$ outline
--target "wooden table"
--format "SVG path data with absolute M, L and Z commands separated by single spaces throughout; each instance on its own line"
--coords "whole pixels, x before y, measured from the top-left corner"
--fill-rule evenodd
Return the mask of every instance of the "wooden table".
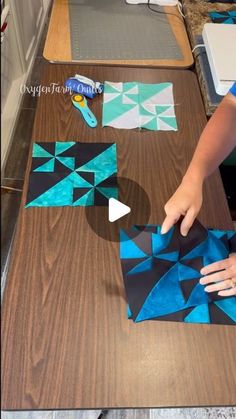
M 84 207 L 34 208 L 24 209 L 30 160 L 24 188 L 23 197 L 11 259 L 3 305 L 2 378 L 3 382 L 2 409 L 55 409 L 181 406 L 235 405 L 236 374 L 236 337 L 235 328 L 231 326 L 190 324 L 151 321 L 135 324 L 126 318 L 126 304 L 119 257 L 119 244 L 97 237 L 87 224 Z M 161 223 L 164 216 L 163 205 L 176 188 L 189 162 L 206 120 L 195 74 L 188 71 L 124 68 L 63 66 L 46 64 L 42 85 L 47 86 L 55 82 L 61 84 L 75 71 L 97 80 L 129 81 L 134 80 L 153 83 L 171 81 L 173 85 L 179 131 L 153 132 L 104 128 L 89 129 L 71 104 L 69 94 L 58 93 L 43 95 L 39 99 L 33 134 L 33 141 L 76 140 L 92 142 L 117 142 L 119 174 L 134 180 L 145 189 L 151 200 L 152 209 L 150 223 Z M 206 183 L 203 207 L 199 218 L 206 226 L 225 229 L 233 229 L 221 181 L 217 171 Z M 98 96 L 91 104 L 91 109 L 101 122 L 102 97 Z
M 54 2 L 49 27 L 43 54 L 46 59 L 51 62 L 71 63 L 73 62 L 71 48 L 70 30 L 69 11 L 68 0 L 54 0 Z M 107 60 L 103 61 L 95 60 L 80 60 L 79 63 L 88 64 L 97 64 L 122 65 L 149 66 L 171 68 L 187 68 L 192 66 L 194 62 L 187 34 L 184 23 L 178 10 L 176 7 L 165 7 L 164 9 L 166 13 L 172 13 L 167 15 L 167 17 L 183 56 L 183 59 L 179 60 L 174 59 L 170 60 Z M 173 16 L 173 14 L 177 15 L 178 17 Z

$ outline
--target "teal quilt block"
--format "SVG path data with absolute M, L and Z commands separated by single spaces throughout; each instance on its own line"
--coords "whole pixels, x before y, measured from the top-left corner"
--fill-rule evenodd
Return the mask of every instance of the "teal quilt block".
M 117 167 L 116 144 L 110 143 L 90 143 L 68 142 L 41 142 L 33 144 L 32 161 L 31 172 L 30 173 L 26 207 L 71 206 L 107 206 L 109 198 L 118 198 L 117 177 Z
M 150 130 L 177 130 L 177 123 L 175 114 L 173 92 L 173 87 L 172 83 L 147 84 L 136 82 L 121 83 L 105 82 L 104 89 L 103 114 L 103 126 L 111 126 L 116 128 L 127 129 L 142 128 Z

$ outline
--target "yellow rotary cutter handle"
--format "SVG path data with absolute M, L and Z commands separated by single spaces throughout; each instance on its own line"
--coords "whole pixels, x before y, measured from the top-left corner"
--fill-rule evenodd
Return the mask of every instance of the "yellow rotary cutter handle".
M 86 99 L 83 95 L 79 94 L 74 94 L 71 98 L 72 102 L 74 107 L 80 111 L 84 119 L 89 126 L 93 128 L 97 126 L 97 122 L 96 118 L 89 108 L 87 104 L 87 100 Z

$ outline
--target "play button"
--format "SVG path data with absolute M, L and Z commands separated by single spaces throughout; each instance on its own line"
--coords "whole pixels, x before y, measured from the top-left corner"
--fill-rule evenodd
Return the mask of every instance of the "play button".
M 131 208 L 114 198 L 110 198 L 109 200 L 109 204 L 108 217 L 110 222 L 114 222 L 123 217 L 131 212 Z
M 115 242 L 119 242 L 120 238 L 120 229 L 129 229 L 130 227 L 135 225 L 140 226 L 145 226 L 149 221 L 151 211 L 151 207 L 148 195 L 142 187 L 136 182 L 130 179 L 122 177 L 117 177 L 117 184 L 118 194 L 117 199 L 112 197 L 107 201 L 107 205 L 103 206 L 87 206 L 85 209 L 86 219 L 91 229 L 99 236 L 106 240 Z M 142 228 L 142 227 L 137 230 L 137 236 Z

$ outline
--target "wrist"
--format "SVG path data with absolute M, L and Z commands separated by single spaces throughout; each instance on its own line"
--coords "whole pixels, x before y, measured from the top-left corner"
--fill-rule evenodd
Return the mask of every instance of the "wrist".
M 182 182 L 182 184 L 191 186 L 192 187 L 196 187 L 202 188 L 204 180 L 205 180 L 205 176 L 199 171 L 192 172 L 188 170 L 183 177 Z

